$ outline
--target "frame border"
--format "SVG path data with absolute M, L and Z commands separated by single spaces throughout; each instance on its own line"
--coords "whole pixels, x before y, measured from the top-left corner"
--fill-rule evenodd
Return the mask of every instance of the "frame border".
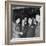
M 11 2 L 22 3 L 35 4 L 42 4 L 44 8 L 43 11 L 44 9 L 43 14 L 44 15 L 43 18 L 44 22 L 43 20 L 44 24 L 43 22 L 44 27 L 43 30 L 44 30 L 43 34 L 44 38 L 43 36 L 43 41 L 36 41 L 38 42 L 34 41 L 27 41 L 26 43 L 26 41 L 18 43 L 15 44 L 29 44 L 32 43 L 30 44 L 35 43 L 41 43 L 45 42 L 45 3 L 43 2 L 30 2 L 18 1 L 5 1 L 5 43 L 6 45 L 10 45 L 11 43 L 9 43 L 9 39 L 10 41 L 9 37 L 10 33 L 9 35 L 9 3 Z M 16 43 L 13 43 L 14 44 Z

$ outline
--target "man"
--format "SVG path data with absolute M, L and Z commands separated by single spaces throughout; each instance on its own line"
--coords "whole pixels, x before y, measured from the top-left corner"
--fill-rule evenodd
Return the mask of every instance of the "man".
M 36 24 L 35 35 L 36 37 L 40 37 L 40 15 L 38 14 L 36 14 Z
M 23 36 L 21 37 L 26 38 L 27 34 L 27 30 L 28 32 L 27 27 L 28 29 L 27 22 L 27 17 L 25 17 L 22 21 L 22 28 Z
M 35 29 L 36 27 L 34 23 L 34 18 L 31 19 L 30 17 L 28 20 L 29 25 L 28 26 L 27 38 L 28 37 L 34 37 L 35 35 Z

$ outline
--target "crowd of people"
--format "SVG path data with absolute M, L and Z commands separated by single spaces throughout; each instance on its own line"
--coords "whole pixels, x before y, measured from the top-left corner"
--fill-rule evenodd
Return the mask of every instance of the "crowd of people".
M 35 37 L 39 37 L 40 35 L 40 15 L 38 14 L 36 14 L 36 18 L 32 17 L 31 19 L 31 17 L 27 19 L 27 17 L 23 17 L 25 18 L 21 20 L 22 19 L 19 18 L 15 20 L 17 21 L 13 22 L 12 23 L 12 28 L 13 26 L 12 31 L 12 37 L 17 38 L 22 38 Z M 21 21 L 21 24 L 20 22 Z

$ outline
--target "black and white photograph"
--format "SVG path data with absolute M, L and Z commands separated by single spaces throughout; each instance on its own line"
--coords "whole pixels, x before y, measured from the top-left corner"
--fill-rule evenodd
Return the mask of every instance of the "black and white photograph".
M 40 37 L 40 8 L 36 6 L 33 7 L 29 6 L 17 6 L 13 5 L 12 8 L 13 6 L 12 11 L 12 38 L 27 38 L 36 37 Z
M 22 44 L 35 43 L 40 43 L 45 42 L 45 3 L 39 2 L 23 2 L 19 1 L 21 2 L 17 1 L 19 2 L 15 1 L 16 2 L 13 1 L 9 2 L 11 1 L 7 2 L 6 3 L 6 16 L 5 21 L 6 19 L 6 25 L 5 23 L 6 27 L 6 33 L 5 31 L 6 35 L 5 37 L 6 39 L 6 44 L 11 44 L 9 45 L 14 44 Z

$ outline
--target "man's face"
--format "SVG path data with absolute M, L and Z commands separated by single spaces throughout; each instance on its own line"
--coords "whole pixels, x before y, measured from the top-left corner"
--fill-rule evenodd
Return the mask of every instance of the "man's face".
M 31 26 L 32 22 L 32 19 L 30 18 L 29 17 L 28 22 Z
M 37 13 L 36 17 L 36 21 L 40 22 L 40 17 Z
M 22 23 L 22 25 L 23 27 L 25 22 L 23 18 Z
M 16 21 L 17 25 L 20 21 L 20 18 L 19 17 Z
M 27 17 L 25 17 L 24 20 L 27 21 Z

